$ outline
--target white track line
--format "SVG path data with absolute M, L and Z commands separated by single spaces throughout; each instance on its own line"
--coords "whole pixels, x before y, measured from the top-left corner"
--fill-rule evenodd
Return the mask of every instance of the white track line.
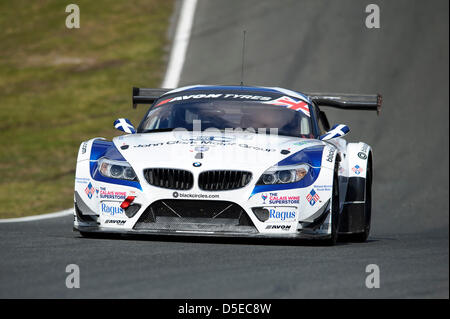
M 66 216 L 73 214 L 73 208 L 53 213 L 37 215 L 33 216 L 22 217 L 18 218 L 14 218 L 0 219 L 0 223 L 6 223 L 21 222 L 34 221 L 47 219 Z
M 181 11 L 173 43 L 168 66 L 163 83 L 162 87 L 167 88 L 177 88 L 179 82 L 181 73 L 184 63 L 194 17 L 197 0 L 183 0 Z M 53 213 L 32 216 L 16 218 L 0 219 L 0 223 L 24 222 L 40 220 L 65 216 L 73 214 L 73 208 Z
M 176 30 L 171 52 L 167 70 L 165 76 L 162 86 L 164 88 L 174 88 L 178 87 L 180 77 L 184 63 L 185 57 L 189 42 L 191 30 L 193 22 L 197 0 L 184 0 L 182 6 L 180 15 Z

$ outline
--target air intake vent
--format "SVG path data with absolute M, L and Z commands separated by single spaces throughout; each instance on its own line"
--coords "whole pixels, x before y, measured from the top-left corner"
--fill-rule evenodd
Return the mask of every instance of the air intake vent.
M 187 190 L 193 188 L 193 175 L 190 171 L 177 169 L 161 168 L 153 168 L 144 170 L 144 175 L 148 183 L 154 186 L 171 189 L 180 190 Z
M 230 190 L 242 188 L 246 186 L 250 181 L 252 177 L 252 173 L 245 171 L 223 170 L 212 170 L 203 172 L 199 175 L 199 179 L 198 184 L 200 189 L 204 190 L 213 191 Z
M 258 231 L 243 208 L 235 203 L 227 201 L 203 200 L 190 200 L 168 199 L 154 202 L 143 212 L 134 227 L 135 230 L 162 231 L 175 232 L 173 231 L 196 232 L 214 232 L 218 234 L 223 233 L 249 233 L 256 234 Z

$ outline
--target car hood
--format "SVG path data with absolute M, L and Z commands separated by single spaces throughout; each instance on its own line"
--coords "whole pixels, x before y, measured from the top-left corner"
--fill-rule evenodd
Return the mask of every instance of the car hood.
M 318 140 L 265 134 L 259 134 L 238 132 L 234 133 L 219 133 L 209 134 L 205 132 L 156 132 L 125 135 L 114 138 L 113 141 L 116 147 L 126 160 L 134 167 L 139 169 L 155 167 L 191 169 L 195 166 L 201 166 L 202 170 L 211 169 L 225 169 L 254 170 L 258 168 L 265 169 L 276 164 L 280 161 L 305 148 L 317 145 L 324 145 L 324 142 Z

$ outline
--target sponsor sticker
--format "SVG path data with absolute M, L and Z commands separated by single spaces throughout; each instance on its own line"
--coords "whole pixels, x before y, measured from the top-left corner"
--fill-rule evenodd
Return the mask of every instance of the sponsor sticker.
M 309 144 L 314 144 L 317 142 L 315 141 L 301 141 L 293 143 L 293 145 L 297 146 L 301 146 Z
M 367 155 L 365 154 L 366 153 L 360 152 L 356 155 L 358 155 L 358 157 L 364 160 L 367 159 Z
M 134 145 L 133 148 L 148 148 L 161 146 L 166 145 L 186 145 L 201 146 L 205 145 L 210 146 L 220 145 L 221 146 L 237 146 L 243 148 L 259 151 L 270 152 L 275 152 L 277 149 L 270 148 L 251 145 L 245 143 L 237 144 L 235 142 L 232 138 L 225 137 L 211 136 L 201 137 L 188 139 L 176 140 L 164 142 L 160 142 Z
M 203 99 L 215 99 L 219 98 L 228 99 L 240 99 L 260 101 L 267 101 L 272 99 L 271 97 L 254 95 L 242 94 L 191 94 L 189 95 L 184 95 L 171 98 L 165 99 L 159 102 L 155 107 L 161 106 L 167 103 L 182 101 L 188 100 Z
M 233 142 L 236 138 L 234 137 L 220 136 L 206 135 L 200 135 L 193 138 L 182 138 L 181 141 L 193 143 L 196 142 L 212 142 L 225 143 L 229 143 Z M 172 144 L 174 143 L 172 142 L 166 142 Z
M 250 149 L 261 151 L 269 152 L 273 152 L 277 150 L 274 149 L 266 148 L 255 146 L 250 145 L 246 144 L 238 144 L 239 147 Z
M 81 153 L 84 154 L 86 153 L 87 149 L 87 142 L 83 142 L 82 145 Z
M 292 225 L 267 225 L 266 228 L 268 230 L 283 230 L 287 231 L 290 230 L 291 226 Z
M 207 146 L 198 146 L 200 147 L 195 147 L 195 151 L 200 152 L 205 152 L 209 150 L 209 147 Z
M 364 160 L 367 159 L 367 150 L 369 146 L 370 145 L 364 144 L 363 144 L 359 153 L 358 151 L 358 157 Z
M 217 194 L 203 194 L 187 193 L 173 192 L 172 196 L 174 197 L 172 198 L 219 198 L 219 195 Z
M 367 153 L 368 145 L 367 144 L 363 144 L 362 149 L 361 147 L 361 152 Z
M 269 101 L 262 103 L 286 107 L 293 110 L 302 112 L 304 114 L 309 117 L 310 117 L 309 105 L 304 101 L 300 99 L 296 99 L 288 96 L 282 96 L 282 97 Z
M 331 191 L 332 189 L 332 185 L 314 185 L 314 188 L 318 191 Z
M 87 184 L 91 181 L 90 180 L 89 178 L 77 178 L 76 176 L 75 181 L 78 184 Z
M 307 194 L 306 199 L 312 207 L 313 206 L 314 206 L 317 201 L 318 203 L 319 198 L 320 198 L 318 194 L 312 189 L 308 195 Z
M 334 155 L 335 151 L 335 149 L 330 147 L 329 149 L 328 147 L 329 152 L 328 152 L 326 160 L 329 162 L 333 162 Z
M 261 196 L 261 197 L 263 200 L 264 205 L 266 202 L 265 202 L 268 196 L 266 193 L 262 193 Z
M 102 187 L 100 189 L 100 199 L 122 200 L 126 200 L 125 199 L 127 196 L 126 192 L 120 191 L 109 191 Z
M 361 174 L 363 172 L 363 168 L 358 165 L 355 165 L 352 169 L 353 172 L 357 175 Z
M 274 205 L 279 204 L 299 204 L 300 200 L 300 196 L 293 196 L 289 195 L 279 196 L 278 193 L 269 193 L 268 195 L 264 193 L 264 194 L 261 195 L 265 205 L 266 203 L 267 198 L 268 199 L 267 203 L 270 204 Z
M 106 219 L 105 224 L 115 224 L 121 226 L 123 226 L 126 222 L 126 220 L 107 220 Z
M 95 189 L 90 181 L 89 183 L 85 189 L 85 192 L 88 198 L 90 199 L 92 198 L 94 193 L 95 193 Z
M 102 202 L 100 205 L 100 209 L 101 213 L 105 214 L 109 216 L 115 216 L 122 215 L 124 214 L 124 210 L 120 207 L 120 202 Z
M 270 222 L 281 221 L 290 222 L 294 221 L 296 217 L 296 213 L 295 208 L 271 207 L 273 208 L 268 208 L 269 212 L 269 220 Z

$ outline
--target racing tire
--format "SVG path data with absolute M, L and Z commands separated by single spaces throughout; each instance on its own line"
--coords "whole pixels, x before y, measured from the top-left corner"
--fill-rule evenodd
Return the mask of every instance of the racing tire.
M 325 239 L 324 242 L 325 245 L 332 246 L 336 244 L 338 238 L 339 220 L 339 184 L 338 180 L 337 167 L 334 172 L 333 181 L 332 193 L 331 210 L 331 234 L 330 238 Z
M 366 242 L 368 238 L 370 232 L 371 224 L 371 217 L 372 195 L 372 175 L 371 168 L 369 165 L 367 169 L 365 188 L 365 193 L 364 216 L 365 223 L 364 226 L 364 231 L 359 233 L 348 235 L 348 240 L 354 242 Z

